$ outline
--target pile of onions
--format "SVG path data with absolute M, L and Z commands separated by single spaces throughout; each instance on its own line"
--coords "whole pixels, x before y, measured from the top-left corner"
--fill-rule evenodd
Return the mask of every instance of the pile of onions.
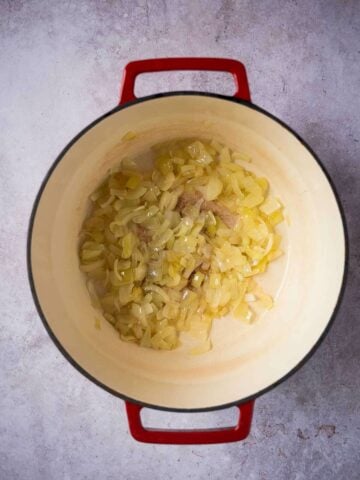
M 182 332 L 188 332 L 200 342 L 191 353 L 203 353 L 211 348 L 210 332 L 213 319 L 229 314 L 247 323 L 254 321 L 254 306 L 272 307 L 272 300 L 255 282 L 253 277 L 265 271 L 269 263 L 283 253 L 280 249 L 281 236 L 275 232 L 277 224 L 283 220 L 282 204 L 268 193 L 269 187 L 267 180 L 256 176 L 237 163 L 245 158 L 214 141 L 208 142 L 193 139 L 173 142 L 155 147 L 154 169 L 150 172 L 139 172 L 134 162 L 124 158 L 117 170 L 111 172 L 104 182 L 90 197 L 91 205 L 90 213 L 83 224 L 80 236 L 80 269 L 84 272 L 93 305 L 103 317 L 119 331 L 122 340 L 161 350 L 169 350 L 178 347 Z

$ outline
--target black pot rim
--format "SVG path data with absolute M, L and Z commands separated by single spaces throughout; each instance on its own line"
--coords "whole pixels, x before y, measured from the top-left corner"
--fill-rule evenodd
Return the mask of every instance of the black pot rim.
M 193 91 L 175 91 L 173 92 L 160 93 L 140 98 L 117 106 L 92 122 L 71 140 L 58 156 L 48 171 L 36 196 L 30 218 L 27 237 L 27 271 L 32 295 L 39 315 L 47 332 L 58 349 L 73 366 L 88 379 L 97 385 L 120 399 L 153 409 L 175 412 L 202 412 L 213 411 L 231 407 L 254 400 L 258 397 L 270 391 L 288 379 L 302 367 L 313 355 L 325 338 L 334 322 L 337 313 L 343 300 L 348 269 L 349 243 L 345 215 L 339 197 L 332 180 L 319 158 L 306 142 L 290 127 L 277 117 L 251 102 L 218 94 Z M 313 346 L 298 364 L 277 381 L 252 395 L 238 400 L 215 406 L 202 408 L 173 408 L 151 404 L 134 399 L 120 393 L 104 384 L 90 374 L 74 360 L 57 338 L 51 329 L 42 310 L 36 291 L 32 272 L 31 259 L 31 247 L 33 226 L 38 206 L 43 192 L 52 173 L 67 151 L 88 131 L 104 119 L 119 111 L 136 104 L 160 98 L 172 96 L 206 96 L 232 102 L 246 106 L 263 114 L 275 121 L 291 133 L 309 152 L 318 164 L 328 181 L 333 193 L 341 216 L 344 234 L 345 252 L 344 267 L 341 287 L 338 296 L 334 309 L 324 330 Z

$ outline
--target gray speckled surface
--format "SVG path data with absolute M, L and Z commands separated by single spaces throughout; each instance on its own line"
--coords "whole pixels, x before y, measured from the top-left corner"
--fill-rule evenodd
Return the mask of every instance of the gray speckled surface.
M 360 406 L 359 251 L 360 229 L 356 213 L 360 183 L 359 155 L 360 137 L 360 2 L 352 0 L 179 1 L 38 1 L 0 0 L 0 209 L 1 292 L 0 356 L 0 480 L 141 479 L 145 478 L 284 480 L 356 480 L 360 478 Z M 345 299 L 332 330 L 313 358 L 289 380 L 257 401 L 252 433 L 244 443 L 210 446 L 155 446 L 136 443 L 129 436 L 122 402 L 90 383 L 67 362 L 52 344 L 37 315 L 28 287 L 25 265 L 25 245 L 27 225 L 32 203 L 43 177 L 61 148 L 84 126 L 116 103 L 122 68 L 128 60 L 150 57 L 182 55 L 223 56 L 242 60 L 247 66 L 253 101 L 284 119 L 307 140 L 321 158 L 334 180 L 347 214 L 351 247 L 350 269 Z M 231 84 L 220 77 L 197 73 L 143 77 L 139 83 L 139 93 L 186 88 L 230 92 Z M 193 415 L 147 412 L 149 424 L 165 421 L 166 425 L 189 427 L 195 421 Z M 229 411 L 205 415 L 202 426 L 222 425 L 229 416 Z

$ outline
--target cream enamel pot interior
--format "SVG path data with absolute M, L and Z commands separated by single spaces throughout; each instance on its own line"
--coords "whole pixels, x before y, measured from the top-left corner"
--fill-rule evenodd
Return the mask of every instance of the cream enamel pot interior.
M 29 271 L 33 294 L 41 316 L 50 334 L 67 358 L 91 379 L 116 395 L 151 407 L 187 411 L 211 409 L 240 403 L 254 398 L 287 377 L 308 356 L 325 332 L 334 313 L 342 288 L 346 259 L 346 247 L 344 225 L 336 196 L 323 169 L 309 148 L 281 121 L 247 101 L 218 95 L 190 92 L 176 92 L 148 97 L 119 106 L 83 130 L 62 152 L 43 183 L 34 208 L 29 235 Z M 259 281 L 275 299 L 275 307 L 265 313 L 252 325 L 245 325 L 231 318 L 219 319 L 214 322 L 212 333 L 213 350 L 203 355 L 190 357 L 184 346 L 172 352 L 155 351 L 122 342 L 117 333 L 106 321 L 102 321 L 101 330 L 94 328 L 94 313 L 78 263 L 78 234 L 88 207 L 88 197 L 106 175 L 109 168 L 117 164 L 123 156 L 141 157 L 141 168 L 149 168 L 151 160 L 149 150 L 153 144 L 178 137 L 194 137 L 213 138 L 239 151 L 249 154 L 253 160 L 246 168 L 265 176 L 285 206 L 288 221 L 281 225 L 285 255 L 272 264 Z M 121 141 L 128 131 L 137 132 L 132 141 Z M 196 62 L 191 69 L 197 69 Z

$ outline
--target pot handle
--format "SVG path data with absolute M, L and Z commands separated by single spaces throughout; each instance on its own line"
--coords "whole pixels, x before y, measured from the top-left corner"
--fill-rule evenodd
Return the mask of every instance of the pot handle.
M 237 60 L 217 58 L 200 58 L 192 57 L 188 58 L 167 58 L 149 59 L 130 62 L 125 67 L 123 74 L 122 83 L 120 91 L 120 100 L 119 105 L 136 99 L 134 91 L 135 82 L 138 75 L 144 73 L 168 71 L 185 70 L 214 71 L 228 72 L 233 75 L 236 87 L 235 97 L 245 100 L 250 101 L 250 93 L 247 78 L 246 70 L 243 64 Z
M 236 426 L 217 429 L 197 430 L 170 430 L 148 429 L 143 426 L 141 419 L 141 412 L 143 406 L 126 401 L 126 408 L 130 432 L 134 439 L 140 442 L 162 444 L 209 444 L 235 442 L 245 439 L 249 434 L 252 420 L 254 401 L 250 401 L 236 406 L 239 410 L 239 418 Z

